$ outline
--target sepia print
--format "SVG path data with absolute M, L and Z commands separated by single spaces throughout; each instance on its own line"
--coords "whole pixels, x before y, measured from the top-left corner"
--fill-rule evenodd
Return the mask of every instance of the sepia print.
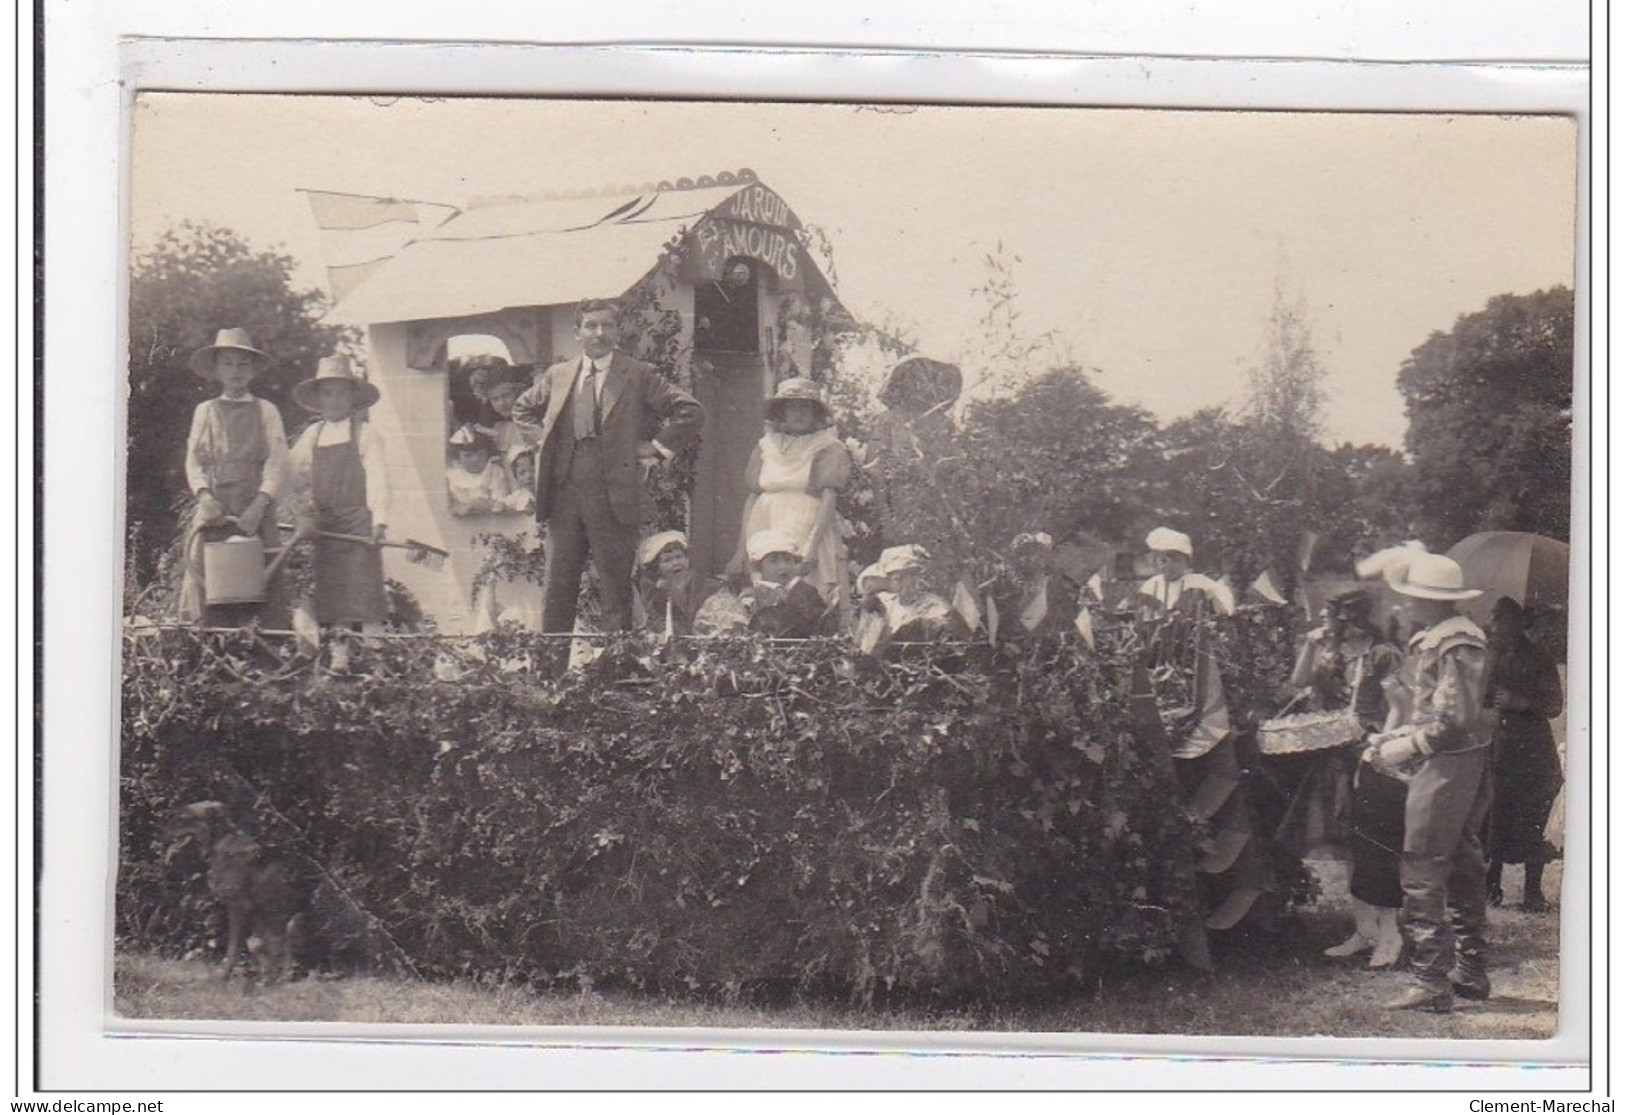
M 1559 916 L 1587 897 L 1563 872 L 1564 821 L 1587 815 L 1564 797 L 1573 464 L 1577 124 L 1566 117 L 348 97 L 141 93 L 132 114 L 120 780 L 113 1003 L 117 1021 L 222 1020 L 1434 1039 L 1549 1039 L 1558 1025 Z

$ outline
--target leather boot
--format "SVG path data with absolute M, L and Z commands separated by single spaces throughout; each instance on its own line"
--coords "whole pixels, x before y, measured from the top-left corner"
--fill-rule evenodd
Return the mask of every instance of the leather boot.
M 1525 876 L 1523 893 L 1520 908 L 1523 912 L 1540 913 L 1549 911 L 1550 906 L 1542 891 L 1543 861 L 1533 859 L 1525 865 Z
M 1420 984 L 1413 984 L 1402 994 L 1384 1004 L 1386 1010 L 1414 1010 L 1435 1013 L 1449 1013 L 1454 1009 L 1453 993 L 1448 986 L 1442 990 Z

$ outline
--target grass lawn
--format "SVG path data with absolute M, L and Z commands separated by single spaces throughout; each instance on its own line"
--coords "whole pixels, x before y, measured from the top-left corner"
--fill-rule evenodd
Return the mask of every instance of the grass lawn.
M 1172 964 L 1103 980 L 1089 993 L 1027 1006 L 867 1009 L 800 1001 L 770 1006 L 613 992 L 542 991 L 461 982 L 441 983 L 374 978 L 310 979 L 270 988 L 246 989 L 241 980 L 222 986 L 211 964 L 121 953 L 115 961 L 115 1012 L 123 1018 L 549 1026 L 617 1026 L 898 1031 L 956 1031 L 1505 1039 L 1538 1039 L 1553 1036 L 1558 1014 L 1558 913 L 1525 915 L 1512 906 L 1491 911 L 1492 1000 L 1482 1003 L 1460 1002 L 1451 1016 L 1385 1011 L 1380 1005 L 1406 985 L 1401 973 L 1369 971 L 1362 960 L 1333 962 L 1319 952 L 1345 935 L 1350 923 L 1346 903 L 1329 896 L 1318 907 L 1298 913 L 1279 934 L 1215 942 L 1216 973 L 1207 976 Z M 1347 895 L 1334 865 L 1325 869 L 1327 896 Z M 1506 871 L 1509 903 L 1521 898 L 1521 868 Z M 1548 869 L 1546 892 L 1560 893 L 1561 863 Z

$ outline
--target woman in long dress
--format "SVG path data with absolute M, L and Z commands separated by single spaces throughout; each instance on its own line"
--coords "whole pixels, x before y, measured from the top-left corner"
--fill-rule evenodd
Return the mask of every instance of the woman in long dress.
M 818 383 L 798 377 L 785 380 L 766 404 L 768 430 L 751 453 L 744 478 L 749 494 L 744 508 L 738 548 L 728 568 L 731 574 L 744 569 L 746 539 L 765 530 L 782 530 L 798 541 L 806 570 L 804 577 L 828 603 L 836 605 L 844 628 L 848 599 L 848 580 L 836 501 L 852 477 L 853 460 L 831 424 L 831 414 Z
M 1491 635 L 1492 668 L 1487 698 L 1497 714 L 1491 767 L 1494 792 L 1488 820 L 1488 888 L 1491 905 L 1502 901 L 1502 870 L 1504 863 L 1524 864 L 1524 886 L 1520 909 L 1526 912 L 1543 912 L 1549 907 L 1541 888 L 1543 870 L 1550 853 L 1543 834 L 1562 781 L 1562 771 L 1550 720 L 1562 713 L 1564 698 L 1555 660 L 1527 634 L 1525 609 L 1509 598 L 1501 598 L 1494 607 Z
M 1347 745 L 1323 753 L 1305 779 L 1288 815 L 1288 824 L 1300 830 L 1298 842 L 1307 845 L 1322 837 L 1348 847 L 1350 866 L 1349 888 L 1355 911 L 1355 928 L 1346 940 L 1325 950 L 1327 956 L 1342 958 L 1371 953 L 1370 967 L 1391 967 L 1399 961 L 1402 943 L 1397 921 L 1402 898 L 1398 865 L 1404 836 L 1405 785 L 1361 760 L 1362 741 L 1352 739 Z M 1362 729 L 1371 734 L 1391 726 L 1390 707 L 1403 699 L 1401 651 L 1382 638 L 1372 618 L 1373 599 L 1361 589 L 1351 589 L 1327 602 L 1327 623 L 1308 634 L 1292 675 L 1292 685 L 1310 690 L 1317 711 L 1333 711 L 1352 707 Z M 1339 797 L 1347 801 L 1346 811 L 1336 807 Z

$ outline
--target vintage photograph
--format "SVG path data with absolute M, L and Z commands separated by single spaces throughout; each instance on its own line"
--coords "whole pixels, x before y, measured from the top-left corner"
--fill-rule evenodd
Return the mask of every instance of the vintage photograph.
M 110 1024 L 260 1022 L 1435 1039 L 1546 1039 L 1558 1028 L 1561 917 L 1588 904 L 1584 878 L 1564 879 L 1565 828 L 1586 826 L 1589 802 L 1567 799 L 1569 642 L 1589 629 L 1570 609 L 1571 531 L 1585 529 L 1587 477 L 1574 466 L 1578 124 L 1572 117 L 142 92 L 131 112 L 118 810 Z

